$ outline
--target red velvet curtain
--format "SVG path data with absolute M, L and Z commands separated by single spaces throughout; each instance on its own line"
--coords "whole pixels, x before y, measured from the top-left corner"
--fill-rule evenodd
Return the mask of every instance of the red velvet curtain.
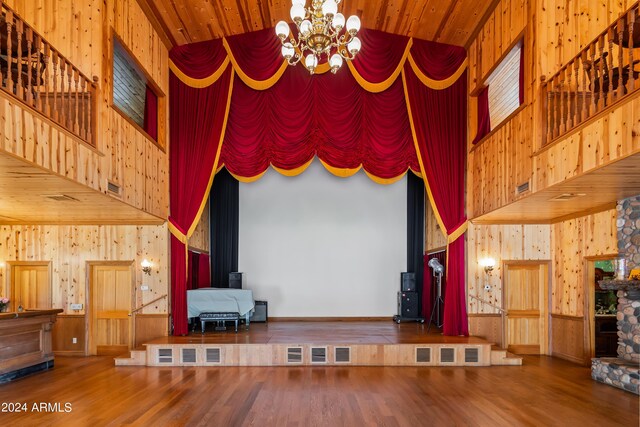
M 208 254 L 201 253 L 199 256 L 199 265 L 198 280 L 197 287 L 202 288 L 211 287 L 210 268 L 210 259 Z
M 175 336 L 188 333 L 186 306 L 186 238 L 199 212 L 211 181 L 212 172 L 216 167 L 217 154 L 223 133 L 227 111 L 227 104 L 232 73 L 231 68 L 227 69 L 215 83 L 203 88 L 193 88 L 181 83 L 174 73 L 170 74 L 170 107 L 171 129 L 170 157 L 170 226 L 173 232 L 171 257 L 172 271 L 172 312 Z
M 490 133 L 491 129 L 490 120 L 489 101 L 488 97 L 489 87 L 487 86 L 479 93 L 477 103 L 477 133 L 472 143 L 475 145 L 478 142 L 488 134 Z
M 419 78 L 409 66 L 405 65 L 405 76 L 413 126 L 415 132 L 417 149 L 423 166 L 423 171 L 434 206 L 450 238 L 447 254 L 447 277 L 448 287 L 445 302 L 443 329 L 444 335 L 468 335 L 468 324 L 466 310 L 465 263 L 464 236 L 460 232 L 466 225 L 465 205 L 464 201 L 465 189 L 467 93 L 467 79 L 465 74 L 445 90 L 433 90 L 423 85 Z M 464 49 L 448 46 L 441 48 L 435 43 L 423 42 L 421 51 L 424 57 L 439 58 L 439 61 L 431 61 L 431 75 L 451 75 L 451 69 L 464 60 L 466 56 Z M 426 59 L 421 64 L 429 63 Z
M 149 85 L 146 85 L 145 94 L 144 114 L 143 121 L 143 127 L 145 131 L 152 139 L 157 140 L 157 111 L 158 105 L 157 97 L 155 93 L 150 87 Z
M 422 297 L 422 305 L 423 311 L 422 315 L 426 321 L 429 321 L 432 314 L 433 305 L 437 296 L 437 279 L 432 270 L 428 265 L 428 261 L 433 258 L 435 258 L 445 267 L 445 271 L 442 276 L 441 289 L 443 299 L 444 301 L 446 286 L 446 251 L 442 251 L 430 254 L 425 254 L 423 259 L 424 265 L 423 275 L 424 279 Z M 440 314 L 440 319 L 443 319 L 443 310 Z

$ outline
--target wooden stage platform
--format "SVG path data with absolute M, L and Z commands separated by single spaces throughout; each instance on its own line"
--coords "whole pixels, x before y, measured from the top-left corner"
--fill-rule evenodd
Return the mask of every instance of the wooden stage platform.
M 329 321 L 323 322 L 309 321 L 252 323 L 248 331 L 243 324 L 237 334 L 232 327 L 224 331 L 213 331 L 211 325 L 203 335 L 199 331 L 185 336 L 162 337 L 144 344 L 145 350 L 133 350 L 129 357 L 116 358 L 116 366 L 310 366 L 316 365 L 391 366 L 467 366 L 520 365 L 522 360 L 501 349 L 492 348 L 492 343 L 477 337 L 454 337 L 444 336 L 434 326 L 427 334 L 428 325 L 416 323 L 397 324 L 389 321 Z

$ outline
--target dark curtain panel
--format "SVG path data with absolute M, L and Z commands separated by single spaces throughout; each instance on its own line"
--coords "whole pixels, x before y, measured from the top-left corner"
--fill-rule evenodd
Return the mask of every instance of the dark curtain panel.
M 425 187 L 422 179 L 417 177 L 413 173 L 409 172 L 407 174 L 407 272 L 415 272 L 416 288 L 419 294 L 418 301 L 421 301 L 421 296 L 423 281 L 423 270 L 424 222 L 425 215 L 424 206 Z
M 188 266 L 187 285 L 187 289 L 198 289 L 199 273 L 199 254 L 193 251 L 189 250 L 188 253 Z
M 211 268 L 211 287 L 228 287 L 228 273 L 238 271 L 238 249 L 239 227 L 239 183 L 226 169 L 222 169 L 215 177 L 210 194 L 210 216 Z

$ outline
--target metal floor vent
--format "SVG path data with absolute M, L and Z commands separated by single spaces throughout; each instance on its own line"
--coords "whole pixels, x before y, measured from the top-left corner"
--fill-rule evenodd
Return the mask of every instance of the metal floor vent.
M 220 363 L 221 361 L 221 349 L 219 348 L 207 348 L 206 351 L 205 355 L 206 363 Z
M 431 361 L 431 348 L 425 347 L 419 347 L 417 348 L 416 349 L 416 363 L 427 363 Z
M 335 363 L 350 363 L 351 361 L 350 355 L 351 351 L 351 347 L 335 347 L 334 352 L 334 359 Z
M 479 352 L 478 348 L 465 348 L 465 362 L 468 363 L 477 363 L 479 360 Z
M 195 363 L 196 361 L 196 349 L 194 348 L 182 348 L 182 363 Z
M 327 348 L 325 347 L 312 347 L 311 350 L 311 363 L 326 363 L 327 361 Z
M 161 363 L 173 363 L 173 355 L 172 350 L 173 349 L 170 348 L 166 349 L 158 349 L 158 362 Z
M 453 348 L 441 348 L 440 351 L 440 362 L 443 363 L 451 363 L 455 362 L 455 349 Z
M 120 196 L 121 194 L 121 187 L 118 185 L 109 181 L 107 182 L 108 186 L 107 189 L 109 193 L 111 193 Z
M 521 184 L 516 187 L 516 194 L 519 195 L 529 191 L 530 186 L 529 181 L 527 181 Z
M 287 363 L 302 363 L 302 347 L 288 347 L 287 350 Z

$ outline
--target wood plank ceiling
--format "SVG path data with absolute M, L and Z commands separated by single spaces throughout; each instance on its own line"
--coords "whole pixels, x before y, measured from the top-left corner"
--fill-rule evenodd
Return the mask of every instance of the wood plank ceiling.
M 496 0 L 342 0 L 338 10 L 346 16 L 357 14 L 361 19 L 363 27 L 392 33 L 461 46 L 466 46 L 488 10 L 492 10 Z M 289 12 L 291 0 L 145 0 L 173 45 L 178 45 L 207 40 L 274 27 L 279 20 L 290 21 Z

